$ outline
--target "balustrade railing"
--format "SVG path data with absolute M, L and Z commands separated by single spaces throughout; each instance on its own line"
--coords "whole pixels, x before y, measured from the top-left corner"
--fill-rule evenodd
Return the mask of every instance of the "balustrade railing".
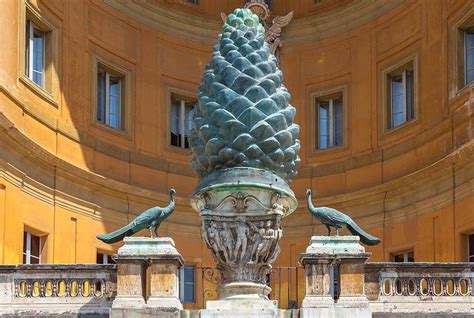
M 412 312 L 426 309 L 430 312 L 470 312 L 474 298 L 474 263 L 417 263 L 368 263 L 365 267 L 366 276 L 365 283 L 365 289 L 373 310 L 377 312 Z
M 371 286 L 371 298 L 387 296 L 417 296 L 421 297 L 432 296 L 474 296 L 473 284 L 474 280 L 474 263 L 368 263 L 366 266 L 367 283 Z M 377 284 L 377 288 L 372 288 Z
M 58 265 L 42 264 L 40 265 L 32 265 L 0 266 L 0 314 L 15 314 L 26 313 L 32 310 L 43 310 L 50 313 L 72 312 L 102 315 L 106 315 L 116 293 L 116 265 Z
M 16 266 L 0 266 L 0 314 L 17 314 L 34 309 L 50 313 L 69 312 L 90 313 L 106 316 L 116 293 L 116 265 L 18 265 Z M 365 291 L 374 312 L 408 311 L 421 306 L 430 306 L 439 310 L 462 311 L 471 307 L 474 299 L 474 263 L 367 263 L 365 267 Z M 268 284 L 272 289 L 269 299 L 276 300 L 280 309 L 299 309 L 305 294 L 305 275 L 303 267 L 275 267 L 268 277 Z M 193 288 L 192 299 L 183 300 L 185 309 L 204 309 L 207 301 L 217 299 L 220 280 L 219 271 L 212 267 L 194 267 L 194 281 L 190 284 L 180 284 L 182 288 Z

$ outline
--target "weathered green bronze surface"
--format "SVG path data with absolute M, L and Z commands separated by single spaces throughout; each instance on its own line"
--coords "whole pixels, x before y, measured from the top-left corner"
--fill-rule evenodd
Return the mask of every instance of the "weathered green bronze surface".
M 293 123 L 296 111 L 290 104 L 290 95 L 282 83 L 283 75 L 277 66 L 277 62 L 264 38 L 264 28 L 259 22 L 259 18 L 248 9 L 237 9 L 228 16 L 218 42 L 214 47 L 211 61 L 206 67 L 199 90 L 199 102 L 194 111 L 194 119 L 195 129 L 191 131 L 190 142 L 193 153 L 192 164 L 199 176 L 203 177 L 217 170 L 236 167 L 250 167 L 272 171 L 288 182 L 296 173 L 296 167 L 300 160 L 298 156 L 300 146 L 298 138 L 299 126 Z
M 194 110 L 194 128 L 191 133 L 190 142 L 193 153 L 192 164 L 201 179 L 191 199 L 192 206 L 200 214 L 203 238 L 215 261 L 221 277 L 217 300 L 206 303 L 207 310 L 228 310 L 227 315 L 235 309 L 250 308 L 252 313 L 275 309 L 275 304 L 267 299 L 271 290 L 266 279 L 280 251 L 278 243 L 282 236 L 281 220 L 296 209 L 297 201 L 288 183 L 296 173 L 300 145 L 298 140 L 299 126 L 293 123 L 296 111 L 289 103 L 290 95 L 282 83 L 283 77 L 264 35 L 264 29 L 257 16 L 248 9 L 236 9 L 233 14 L 227 16 L 218 43 L 214 46 L 211 61 L 206 67 L 200 87 L 199 101 Z
M 380 239 L 370 235 L 363 230 L 347 215 L 335 209 L 327 207 L 315 207 L 312 203 L 311 191 L 309 188 L 307 191 L 307 203 L 308 209 L 312 215 L 313 215 L 322 223 L 327 227 L 329 236 L 331 232 L 331 227 L 336 228 L 336 235 L 340 234 L 338 233 L 339 229 L 344 226 L 354 235 L 359 236 L 361 242 L 367 245 L 378 245 L 381 241 Z
M 160 225 L 174 210 L 175 206 L 175 202 L 173 196 L 176 192 L 173 188 L 170 191 L 170 202 L 168 206 L 164 207 L 154 207 L 147 210 L 142 213 L 131 222 L 127 225 L 118 230 L 111 233 L 97 236 L 97 238 L 104 242 L 109 244 L 117 242 L 121 240 L 125 237 L 131 236 L 140 231 L 144 229 L 148 228 L 150 232 L 150 237 L 154 238 L 153 237 L 153 233 L 157 236 L 157 231 Z

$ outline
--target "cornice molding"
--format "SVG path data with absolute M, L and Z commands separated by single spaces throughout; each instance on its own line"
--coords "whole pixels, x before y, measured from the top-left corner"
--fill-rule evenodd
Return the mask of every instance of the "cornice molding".
M 52 130 L 80 144 L 117 159 L 122 160 L 145 167 L 170 173 L 191 177 L 197 177 L 189 164 L 182 164 L 168 161 L 165 157 L 157 157 L 138 153 L 134 151 L 126 150 L 114 145 L 90 136 L 63 122 L 27 103 L 18 98 L 4 86 L 0 84 L 0 93 L 4 93 L 11 100 L 24 112 Z M 389 148 L 358 156 L 349 158 L 345 160 L 332 163 L 313 165 L 308 165 L 300 167 L 296 179 L 324 176 L 359 168 L 396 157 L 402 154 L 415 149 L 420 146 L 433 140 L 445 133 L 450 133 L 452 128 L 452 122 L 450 116 L 441 123 L 421 133 L 411 140 L 393 145 Z M 4 115 L 0 113 L 0 124 L 3 128 L 16 126 Z M 472 106 L 470 102 L 465 102 L 455 113 L 449 115 L 460 113 L 464 108 L 469 114 L 469 110 Z M 469 116 L 457 116 L 455 120 L 457 125 L 470 120 Z M 31 146 L 44 156 L 45 150 L 33 142 Z
M 285 46 L 297 45 L 312 42 L 354 29 L 381 16 L 405 2 L 402 0 L 367 0 L 363 1 L 354 1 L 347 5 L 331 10 L 323 12 L 317 12 L 301 18 L 295 19 L 286 27 L 282 35 L 282 39 Z M 174 37 L 210 44 L 214 43 L 222 27 L 222 22 L 220 18 L 180 11 L 156 3 L 148 0 L 105 0 L 105 3 L 126 15 L 131 17 L 137 21 L 145 24 Z
M 82 214 L 98 220 L 121 225 L 136 214 L 129 211 L 118 211 L 77 196 L 76 194 L 82 194 L 84 188 L 96 193 L 100 193 L 114 201 L 121 200 L 138 206 L 163 204 L 167 199 L 167 194 L 151 191 L 100 176 L 81 169 L 53 155 L 35 143 L 11 125 L 5 125 L 6 118 L 0 114 L 0 143 L 4 157 L 0 159 L 0 177 L 23 191 L 49 204 L 54 204 L 69 211 Z M 368 229 L 385 226 L 384 224 L 399 222 L 441 209 L 472 195 L 474 191 L 474 179 L 467 177 L 466 182 L 456 185 L 453 203 L 452 173 L 467 175 L 472 172 L 474 152 L 474 141 L 472 141 L 435 163 L 414 173 L 377 186 L 354 192 L 328 197 L 318 198 L 318 205 L 344 207 L 349 211 L 359 210 L 363 207 L 367 207 L 369 202 L 374 205 L 383 201 L 390 202 L 388 209 L 370 211 L 371 215 L 358 214 L 355 218 L 357 222 Z M 165 230 L 177 235 L 198 237 L 200 233 L 198 215 L 190 222 L 191 214 L 183 212 L 189 211 L 189 198 L 181 196 L 177 198 L 178 209 L 185 214 L 173 216 Z M 320 226 L 315 224 L 301 225 L 285 222 L 287 237 L 300 237 L 312 234 Z M 51 184 L 43 184 L 33 177 L 38 174 L 38 170 L 45 174 L 42 178 L 49 181 L 59 177 L 66 180 L 67 187 L 54 190 Z M 306 201 L 300 200 L 296 216 L 306 213 Z M 21 158 L 23 171 L 16 167 L 14 162 L 7 162 L 6 158 Z M 412 201 L 404 204 L 395 202 L 399 198 L 411 197 Z M 423 191 L 431 186 L 435 191 Z M 77 187 L 78 189 L 69 188 L 70 193 L 66 193 L 68 187 Z M 416 195 L 412 195 L 415 189 Z
M 105 0 L 105 3 L 126 15 L 131 17 L 138 21 L 154 28 L 164 33 L 177 37 L 188 40 L 196 41 L 202 43 L 214 43 L 220 30 L 222 29 L 222 23 L 220 19 L 201 16 L 185 12 L 177 11 L 170 8 L 158 5 L 147 0 Z
M 45 112 L 39 110 L 35 107 L 24 101 L 16 97 L 15 90 L 6 87 L 0 84 L 0 93 L 2 93 L 7 97 L 25 113 L 37 120 L 42 124 L 52 130 L 80 144 L 117 159 L 122 160 L 149 168 L 186 176 L 195 177 L 196 176 L 190 165 L 181 164 L 168 161 L 167 158 L 150 156 L 127 150 L 93 137 L 57 119 Z M 3 128 L 15 126 L 4 114 L 0 113 L 0 124 Z M 35 148 L 39 147 L 36 143 L 32 143 Z
M 355 1 L 346 6 L 325 12 L 293 20 L 285 29 L 282 35 L 282 41 L 285 46 L 292 46 L 318 41 L 322 39 L 330 37 L 343 32 L 348 32 L 369 22 L 374 20 L 399 6 L 405 2 L 402 0 L 367 0 L 363 1 Z

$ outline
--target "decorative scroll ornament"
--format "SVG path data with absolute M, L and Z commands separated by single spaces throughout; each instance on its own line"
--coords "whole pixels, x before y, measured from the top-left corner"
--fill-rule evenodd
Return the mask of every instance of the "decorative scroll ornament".
M 246 193 L 238 192 L 238 193 L 232 196 L 232 203 L 233 205 L 237 211 L 237 212 L 242 213 L 246 211 L 249 205 L 248 199 L 248 195 Z
M 274 16 L 270 24 L 271 14 L 270 9 L 264 0 L 251 0 L 246 3 L 244 7 L 250 10 L 260 18 L 260 21 L 263 25 L 265 29 L 265 40 L 270 46 L 272 54 L 279 60 L 279 49 L 282 43 L 281 40 L 281 36 L 282 28 L 289 24 L 293 17 L 293 11 L 284 16 Z M 227 14 L 221 13 L 222 20 L 225 22 L 227 18 Z

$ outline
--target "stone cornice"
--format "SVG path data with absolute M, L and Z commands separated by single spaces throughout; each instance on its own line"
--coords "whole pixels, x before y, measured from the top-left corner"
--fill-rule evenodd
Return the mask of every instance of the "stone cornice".
M 0 84 L 0 93 L 3 93 L 19 107 L 24 112 L 37 120 L 45 126 L 54 131 L 76 142 L 117 159 L 137 164 L 146 167 L 167 172 L 171 171 L 176 174 L 195 177 L 196 176 L 190 165 L 185 165 L 171 162 L 162 157 L 161 158 L 137 153 L 137 152 L 124 149 L 96 138 L 93 138 L 87 134 L 62 121 L 57 119 L 45 112 L 39 111 L 38 109 L 19 99 L 4 86 Z M 0 113 L 0 122 L 5 127 L 13 127 L 15 123 L 11 123 L 4 115 Z
M 90 136 L 68 124 L 56 119 L 47 113 L 43 112 L 19 99 L 5 87 L 0 84 L 0 93 L 4 93 L 11 100 L 26 113 L 54 131 L 82 145 L 90 148 L 117 159 L 143 166 L 149 168 L 185 176 L 196 177 L 196 175 L 189 164 L 182 164 L 169 161 L 165 158 L 141 154 L 131 150 L 127 150 L 101 140 Z M 313 165 L 308 165 L 300 167 L 296 178 L 308 178 L 329 175 L 339 173 L 358 168 L 393 158 L 412 150 L 428 142 L 437 138 L 443 134 L 451 131 L 451 126 L 452 122 L 450 116 L 441 123 L 421 133 L 411 140 L 393 145 L 389 148 L 349 158 L 345 160 L 332 163 Z M 15 126 L 4 115 L 0 120 L 4 127 L 11 126 Z M 456 125 L 469 120 L 469 116 L 456 116 Z M 469 102 L 456 111 L 459 112 L 464 108 L 467 112 L 471 105 Z M 33 142 L 34 149 L 43 149 Z
M 68 194 L 62 189 L 54 189 L 51 180 L 58 177 L 67 181 L 70 186 L 87 189 L 116 199 L 150 206 L 166 202 L 168 195 L 133 186 L 83 170 L 55 156 L 36 144 L 13 126 L 4 116 L 0 114 L 0 143 L 5 157 L 0 162 L 0 176 L 29 194 L 45 202 L 56 205 L 73 212 L 83 214 L 98 220 L 106 220 L 111 223 L 122 224 L 128 220 L 126 215 L 133 217 L 135 213 L 128 211 L 118 211 L 101 207 L 96 203 L 75 194 L 83 192 L 77 189 Z M 318 199 L 318 204 L 338 207 L 343 206 L 349 211 L 373 204 L 386 203 L 390 205 L 381 209 L 370 209 L 370 215 L 363 213 L 354 217 L 366 229 L 381 227 L 386 223 L 398 222 L 416 217 L 420 215 L 438 210 L 453 203 L 452 185 L 453 173 L 463 174 L 467 179 L 455 187 L 455 203 L 473 194 L 473 180 L 468 175 L 472 169 L 474 153 L 474 142 L 471 141 L 439 161 L 414 173 L 377 186 L 349 193 Z M 177 197 L 177 204 L 181 214 L 173 215 L 163 228 L 164 231 L 179 235 L 199 237 L 200 233 L 197 214 L 193 223 L 190 219 L 189 197 Z M 308 225 L 293 225 L 285 221 L 285 237 L 298 237 L 310 235 L 314 229 L 320 229 L 319 224 L 312 224 L 314 220 Z M 12 152 L 18 153 L 17 157 L 23 156 L 23 170 L 16 167 L 14 161 L 8 163 L 7 158 L 15 158 Z M 390 203 L 392 198 L 412 196 L 412 202 L 404 203 Z M 306 201 L 300 200 L 296 215 L 306 213 Z M 43 180 L 36 180 L 35 176 L 41 168 Z M 437 191 L 427 192 L 422 189 L 429 189 L 431 184 Z
M 293 20 L 285 29 L 282 35 L 282 41 L 285 46 L 301 45 L 310 42 L 318 41 L 324 38 L 330 37 L 343 32 L 348 32 L 385 14 L 404 2 L 401 0 L 367 0 L 365 1 L 355 1 L 348 5 L 337 9 Z
M 452 174 L 453 164 L 456 164 L 457 169 L 467 168 L 468 164 L 472 164 L 472 158 L 474 158 L 474 141 L 471 140 L 470 142 L 438 161 L 428 166 L 413 173 L 376 186 L 361 190 L 343 194 L 318 198 L 320 205 L 328 205 L 335 202 L 349 202 L 355 200 L 367 200 L 364 198 L 376 196 L 376 194 L 385 193 L 390 190 L 394 197 L 407 191 L 407 187 L 414 188 L 419 188 L 425 186 L 438 178 L 442 178 L 447 177 L 452 178 Z M 306 200 L 299 200 L 299 205 L 305 205 Z
M 336 9 L 323 12 L 316 12 L 302 18 L 294 19 L 285 29 L 282 35 L 283 42 L 285 46 L 302 44 L 319 40 L 340 33 L 349 31 L 373 20 L 402 4 L 403 0 L 368 0 L 364 1 L 356 1 Z M 150 26 L 172 36 L 203 43 L 214 43 L 218 34 L 222 27 L 222 22 L 220 18 L 210 17 L 199 13 L 195 14 L 184 11 L 178 11 L 166 6 L 160 5 L 147 0 L 104 0 L 108 5 L 140 22 Z
M 214 43 L 220 30 L 222 29 L 222 21 L 219 19 L 214 19 L 189 13 L 177 11 L 170 8 L 159 5 L 146 0 L 105 0 L 105 3 L 140 22 L 152 27 L 164 33 L 177 37 L 202 43 Z

